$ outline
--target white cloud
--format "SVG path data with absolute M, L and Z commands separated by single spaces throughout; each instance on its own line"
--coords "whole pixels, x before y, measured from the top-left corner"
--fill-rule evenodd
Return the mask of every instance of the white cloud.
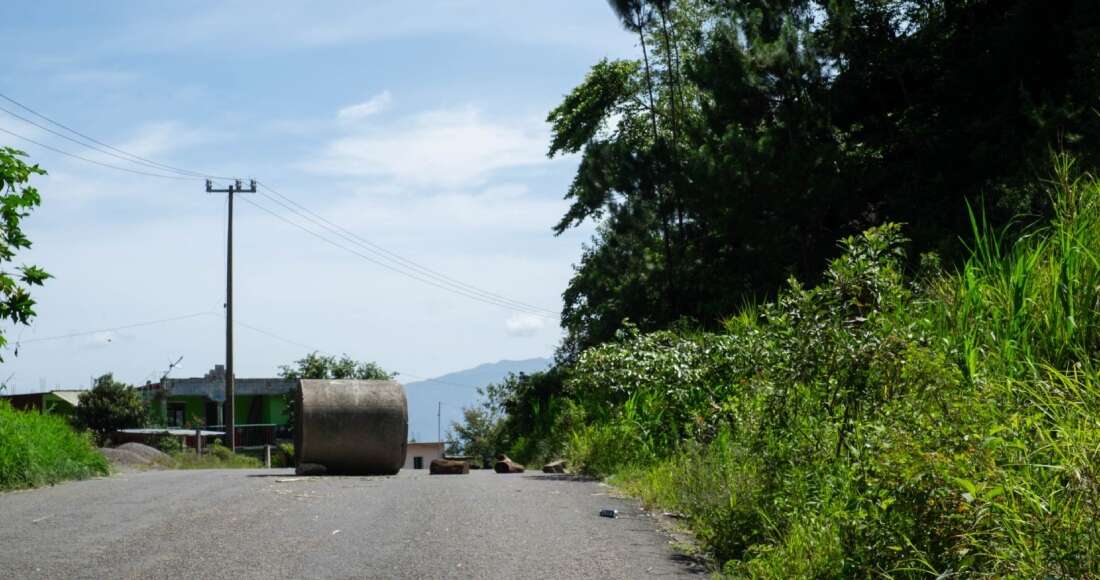
M 542 124 L 509 123 L 485 119 L 479 111 L 471 107 L 426 112 L 384 127 L 373 127 L 370 131 L 339 138 L 328 145 L 322 157 L 308 165 L 309 170 L 328 175 L 375 177 L 387 179 L 403 187 L 458 188 L 483 184 L 494 171 L 545 163 L 548 136 Z
M 337 116 L 342 120 L 354 121 L 363 119 L 381 112 L 389 108 L 392 102 L 392 94 L 388 91 L 384 91 L 363 102 L 346 107 L 339 110 Z
M 545 327 L 544 319 L 535 315 L 525 314 L 514 314 L 505 321 L 505 329 L 508 336 L 525 338 L 534 336 Z
M 188 127 L 177 121 L 166 121 L 146 124 L 139 128 L 133 136 L 123 143 L 116 145 L 121 150 L 143 157 L 153 157 L 177 150 L 211 141 L 214 137 L 211 132 L 201 129 Z

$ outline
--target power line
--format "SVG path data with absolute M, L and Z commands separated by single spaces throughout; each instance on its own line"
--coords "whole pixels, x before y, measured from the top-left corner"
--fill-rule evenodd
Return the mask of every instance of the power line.
M 327 243 L 359 257 L 367 261 L 402 275 L 435 287 L 479 302 L 545 318 L 552 319 L 554 318 L 529 308 L 514 306 L 502 301 L 486 297 L 467 291 L 442 284 L 396 267 L 353 249 L 287 218 L 268 208 L 247 198 L 241 198 L 247 203 Z
M 130 163 L 135 163 L 141 166 L 161 171 L 165 170 L 151 163 L 146 163 L 135 160 L 113 152 L 90 145 L 45 125 L 36 122 L 11 111 L 6 108 L 0 106 L 0 110 L 17 119 L 23 122 L 38 128 L 63 139 L 105 155 Z M 199 178 L 204 176 L 181 171 L 177 173 L 191 177 Z
M 402 267 L 407 267 L 443 283 L 524 308 L 556 316 L 560 314 L 553 311 L 506 297 L 463 282 L 420 264 L 402 256 L 364 238 L 312 211 L 279 192 L 265 183 L 260 182 L 260 187 L 274 194 L 300 210 L 298 211 L 275 198 L 262 192 L 261 194 L 291 211 L 319 225 L 373 253 L 398 264 Z
M 111 332 L 161 324 L 204 316 L 217 316 L 217 313 L 207 311 L 190 314 L 141 322 L 120 326 L 85 331 L 75 332 L 67 334 L 21 340 L 16 343 L 16 348 L 25 344 L 66 339 L 97 334 L 107 332 Z
M 306 349 L 312 352 L 331 355 L 332 353 L 323 349 L 291 339 L 287 338 L 265 329 L 245 323 L 238 319 L 235 319 L 234 324 L 255 332 L 286 343 Z M 479 388 L 474 385 L 469 385 L 425 377 L 415 374 L 395 369 L 394 372 L 406 376 L 425 382 L 432 382 L 465 388 Z
M 155 173 L 123 167 L 98 161 L 54 147 L 24 136 L 4 128 L 0 128 L 0 132 L 5 133 L 51 151 L 93 164 L 108 168 L 151 177 L 180 180 L 198 180 L 202 178 L 180 175 L 172 175 L 159 173 Z
M 274 211 L 249 200 L 245 201 L 308 233 L 374 264 L 415 280 L 458 295 L 488 304 L 552 320 L 556 319 L 559 313 L 495 293 L 461 281 L 413 261 L 370 241 L 327 219 L 262 182 L 260 186 L 279 198 L 260 192 L 267 198 L 298 216 L 370 253 L 375 257 L 365 255 L 330 239 L 284 217 Z M 54 130 L 2 107 L 1 111 L 52 134 L 102 154 L 159 171 L 170 171 L 178 175 L 146 171 L 116 165 L 95 160 L 48 145 L 3 128 L 0 131 L 48 150 L 99 166 L 140 175 L 169 179 L 186 180 L 207 178 L 232 179 L 168 165 L 136 155 L 98 140 L 55 120 L 0 92 L 1 98 L 46 121 L 98 146 L 91 145 Z
M 55 120 L 0 92 L 1 98 L 42 119 L 90 142 L 108 149 L 125 156 L 129 161 L 194 177 L 223 179 L 230 180 L 236 178 L 223 176 L 216 176 L 205 173 L 174 167 L 170 165 L 151 160 L 123 150 L 89 136 Z M 46 129 L 39 125 L 5 109 L 1 109 L 9 114 L 41 128 Z M 65 136 L 59 135 L 65 138 L 90 148 L 95 148 Z M 56 134 L 53 130 L 45 129 Z

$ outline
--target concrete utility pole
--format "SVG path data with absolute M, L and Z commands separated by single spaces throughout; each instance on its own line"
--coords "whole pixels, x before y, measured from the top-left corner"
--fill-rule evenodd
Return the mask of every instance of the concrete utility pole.
M 442 404 L 440 400 L 437 409 L 437 442 L 442 442 L 441 433 L 441 408 Z
M 206 193 L 226 193 L 228 197 L 227 273 L 226 284 L 226 346 L 225 379 L 225 401 L 223 415 L 223 424 L 225 429 L 227 445 L 231 450 L 235 450 L 236 446 L 235 427 L 235 396 L 233 352 L 233 193 L 257 193 L 257 184 L 255 180 L 250 180 L 250 188 L 244 189 L 242 185 L 242 181 L 238 179 L 226 188 L 213 188 L 211 180 L 207 179 L 206 184 Z

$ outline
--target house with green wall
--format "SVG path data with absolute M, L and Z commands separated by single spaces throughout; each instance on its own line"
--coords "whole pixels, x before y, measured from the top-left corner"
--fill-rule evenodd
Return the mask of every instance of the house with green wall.
M 200 428 L 221 428 L 224 424 L 225 374 L 224 365 L 217 365 L 202 378 L 165 378 L 159 383 L 137 387 L 150 408 L 154 421 L 165 427 Z M 285 397 L 297 388 L 298 381 L 279 378 L 239 378 L 235 378 L 235 423 L 240 444 L 244 446 L 274 443 L 275 438 L 289 438 L 289 419 Z

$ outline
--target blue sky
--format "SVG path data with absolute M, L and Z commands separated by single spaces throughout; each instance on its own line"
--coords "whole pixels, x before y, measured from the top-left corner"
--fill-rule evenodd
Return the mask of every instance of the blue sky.
M 159 162 L 212 174 L 255 177 L 332 222 L 405 257 L 469 284 L 554 311 L 590 228 L 554 238 L 550 229 L 565 209 L 564 194 L 578 161 L 574 158 L 548 160 L 546 115 L 598 59 L 634 56 L 636 48 L 603 1 L 421 1 L 417 2 L 4 2 L 0 9 L 0 42 L 7 62 L 0 73 L 0 92 L 92 137 Z M 0 143 L 22 148 L 51 174 L 36 181 L 44 202 L 26 224 L 35 247 L 19 260 L 41 265 L 57 277 L 36 293 L 39 315 L 31 328 L 4 327 L 20 352 L 6 351 L 0 373 L 17 392 L 88 385 L 90 377 L 109 371 L 132 383 L 158 377 L 171 359 L 185 357 L 177 376 L 199 376 L 224 357 L 223 322 L 216 314 L 53 341 L 43 338 L 222 309 L 224 298 L 224 198 L 204 194 L 202 182 L 132 175 L 74 160 L 2 134 Z M 312 347 L 376 361 L 387 367 L 424 378 L 490 361 L 550 355 L 561 336 L 556 321 L 481 303 L 408 279 L 335 248 L 243 202 L 236 212 L 236 307 L 238 320 L 299 343 L 294 345 L 242 327 L 237 330 L 237 376 L 268 376 Z M 0 112 L 0 128 L 100 161 L 122 165 L 121 161 L 84 149 Z M 250 199 L 320 232 L 259 195 Z

